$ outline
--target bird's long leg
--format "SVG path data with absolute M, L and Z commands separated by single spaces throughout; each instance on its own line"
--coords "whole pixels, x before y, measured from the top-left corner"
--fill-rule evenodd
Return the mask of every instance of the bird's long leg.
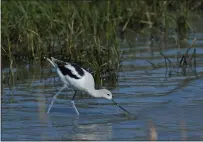
M 79 114 L 79 113 L 75 105 L 74 101 L 76 94 L 77 91 L 75 91 L 75 93 L 72 98 L 72 102 L 71 100 L 72 105 L 75 110 L 78 116 Z
M 61 91 L 65 89 L 67 86 L 64 86 L 53 96 L 51 104 L 49 106 L 47 113 L 49 113 L 52 107 L 54 102 Z

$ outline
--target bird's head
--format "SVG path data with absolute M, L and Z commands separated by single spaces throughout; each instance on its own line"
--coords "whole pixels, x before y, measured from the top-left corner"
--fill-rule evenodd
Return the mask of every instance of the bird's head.
M 105 89 L 100 89 L 101 94 L 102 92 L 101 97 L 107 99 L 112 100 L 112 94 L 109 90 Z

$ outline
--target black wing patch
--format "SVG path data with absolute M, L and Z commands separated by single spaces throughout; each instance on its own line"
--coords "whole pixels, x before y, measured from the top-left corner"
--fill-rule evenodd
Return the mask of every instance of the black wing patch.
M 76 64 L 69 64 L 75 68 L 75 71 L 81 76 L 78 76 L 72 73 L 72 71 L 68 68 L 64 66 L 66 65 L 62 64 L 59 64 L 58 67 L 64 76 L 66 75 L 71 76 L 69 77 L 76 79 L 80 79 L 83 75 L 84 77 L 85 72 L 84 71 L 81 67 Z
M 58 67 L 64 76 L 67 75 L 71 77 L 72 78 L 77 79 L 81 79 L 79 77 L 74 74 L 73 74 L 71 70 L 62 65 L 58 66 Z
M 72 63 L 71 65 L 73 66 L 80 76 L 84 76 L 85 72 L 84 71 L 81 67 L 76 64 Z

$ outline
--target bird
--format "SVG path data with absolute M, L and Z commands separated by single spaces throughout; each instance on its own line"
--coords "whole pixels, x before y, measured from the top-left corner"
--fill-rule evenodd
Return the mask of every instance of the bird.
M 93 97 L 98 98 L 104 98 L 110 100 L 116 105 L 123 110 L 129 114 L 131 113 L 122 107 L 113 99 L 112 94 L 109 90 L 105 89 L 95 89 L 95 82 L 93 77 L 91 73 L 90 73 L 86 70 L 78 65 L 74 63 L 65 62 L 57 59 L 53 57 L 49 58 L 48 59 L 45 55 L 44 59 L 45 59 L 51 63 L 51 65 L 55 68 L 57 73 L 59 77 L 63 83 L 63 87 L 54 95 L 47 111 L 47 113 L 49 113 L 57 97 L 60 93 L 63 90 L 68 87 L 74 88 L 75 92 L 71 100 L 72 105 L 77 115 L 80 115 L 79 112 L 76 107 L 74 102 L 77 90 L 78 91 L 80 91 L 85 92 Z

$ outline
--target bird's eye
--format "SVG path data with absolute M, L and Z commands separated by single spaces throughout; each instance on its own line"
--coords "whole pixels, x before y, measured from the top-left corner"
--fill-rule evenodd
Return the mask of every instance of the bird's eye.
M 110 94 L 106 94 L 109 96 L 110 96 Z

